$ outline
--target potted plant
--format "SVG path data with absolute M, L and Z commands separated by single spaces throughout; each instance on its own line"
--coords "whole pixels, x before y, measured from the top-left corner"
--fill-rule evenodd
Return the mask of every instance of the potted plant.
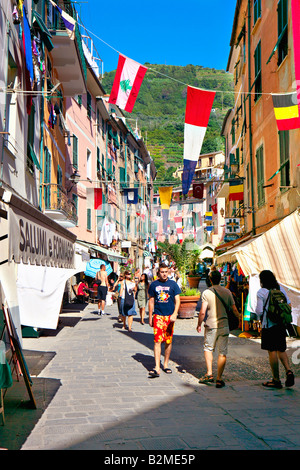
M 197 247 L 192 250 L 190 258 L 190 270 L 188 275 L 188 279 L 189 287 L 192 288 L 198 288 L 199 281 L 201 280 L 201 274 L 197 271 L 197 267 L 199 260 L 199 256 L 201 252 L 200 248 Z
M 194 242 L 189 239 L 185 239 L 182 244 L 171 244 L 167 241 L 158 243 L 158 247 L 167 254 L 174 261 L 179 272 L 182 280 L 180 299 L 181 303 L 178 315 L 179 318 L 193 318 L 195 315 L 195 309 L 201 294 L 197 288 L 192 288 L 188 286 L 187 275 L 195 266 L 195 255 L 194 250 L 190 250 L 191 242 Z

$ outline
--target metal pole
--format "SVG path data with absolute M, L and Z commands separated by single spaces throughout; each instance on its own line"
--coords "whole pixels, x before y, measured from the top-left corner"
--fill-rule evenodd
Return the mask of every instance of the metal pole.
M 254 208 L 255 204 L 254 197 L 254 193 L 253 170 L 253 160 L 252 137 L 252 121 L 251 98 L 251 92 L 250 94 L 251 86 L 251 56 L 250 52 L 251 40 L 251 2 L 252 1 L 248 0 L 248 82 L 249 92 L 248 96 L 249 104 L 249 149 L 250 171 L 251 196 L 252 206 L 252 234 L 255 235 L 256 233 L 256 225 Z

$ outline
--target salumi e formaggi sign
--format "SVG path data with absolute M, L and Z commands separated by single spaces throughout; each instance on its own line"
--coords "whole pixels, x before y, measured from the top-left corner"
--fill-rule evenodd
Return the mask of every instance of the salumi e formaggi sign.
M 18 263 L 20 262 L 34 264 L 68 268 L 74 268 L 74 243 L 70 240 L 59 233 L 49 228 L 40 221 L 36 221 L 27 214 L 20 212 L 14 208 L 10 213 L 10 244 L 10 259 Z

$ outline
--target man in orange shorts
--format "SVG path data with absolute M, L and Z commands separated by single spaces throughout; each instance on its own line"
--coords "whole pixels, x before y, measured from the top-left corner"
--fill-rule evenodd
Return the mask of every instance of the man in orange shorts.
M 172 370 L 168 368 L 168 364 L 172 347 L 172 341 L 175 321 L 176 321 L 180 304 L 180 289 L 178 285 L 175 281 L 168 279 L 169 268 L 164 264 L 160 264 L 158 272 L 158 279 L 150 284 L 148 293 L 149 295 L 149 325 L 154 328 L 154 350 L 155 368 L 150 373 L 151 378 L 160 377 L 161 343 L 165 343 L 165 351 L 163 371 L 166 373 L 172 373 Z

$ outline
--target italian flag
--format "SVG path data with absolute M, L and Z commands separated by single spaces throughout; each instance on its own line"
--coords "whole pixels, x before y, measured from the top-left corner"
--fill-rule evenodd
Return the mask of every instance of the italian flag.
M 115 104 L 127 112 L 131 113 L 134 107 L 142 82 L 147 70 L 147 68 L 136 62 L 120 54 L 116 73 L 114 81 L 109 100 L 109 103 Z

